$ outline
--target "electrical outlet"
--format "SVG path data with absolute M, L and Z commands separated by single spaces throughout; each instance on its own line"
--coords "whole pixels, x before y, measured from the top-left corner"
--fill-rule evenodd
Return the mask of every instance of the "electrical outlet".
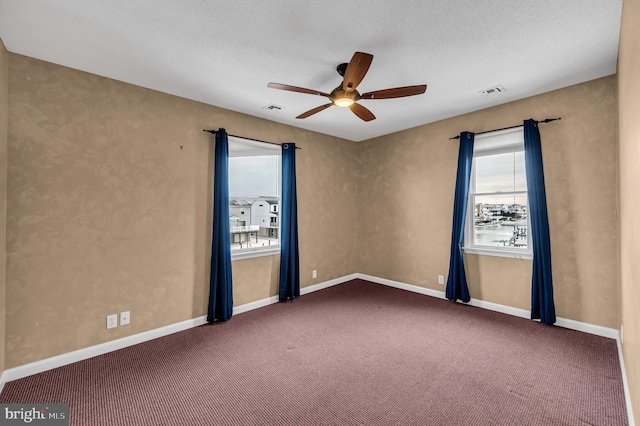
M 317 278 L 317 270 L 313 270 L 312 273 L 312 278 L 315 278 L 313 279 Z
M 620 330 L 620 339 L 621 343 L 624 343 L 624 332 L 623 325 L 621 325 Z
M 444 276 L 442 275 L 438 275 L 438 284 L 443 285 L 444 285 Z
M 118 326 L 118 321 L 117 314 L 107 315 L 107 329 L 109 329 L 114 328 Z
M 126 325 L 130 323 L 130 311 L 120 312 L 120 325 Z

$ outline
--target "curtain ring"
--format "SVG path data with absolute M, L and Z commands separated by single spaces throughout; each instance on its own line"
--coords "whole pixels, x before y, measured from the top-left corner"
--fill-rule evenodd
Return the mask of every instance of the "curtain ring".
M 284 148 L 287 149 L 289 148 L 289 144 L 284 144 Z

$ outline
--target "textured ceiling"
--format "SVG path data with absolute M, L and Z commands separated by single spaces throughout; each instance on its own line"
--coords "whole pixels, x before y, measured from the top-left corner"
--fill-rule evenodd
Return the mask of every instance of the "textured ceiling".
M 364 140 L 616 73 L 622 0 L 417 0 L 392 2 L 379 0 L 303 2 L 291 0 L 252 1 L 186 0 L 0 0 L 0 37 L 10 51 L 293 126 L 357 141 Z M 374 54 L 372 66 L 357 90 L 364 92 L 408 85 L 428 84 L 425 95 L 397 99 L 359 101 L 378 117 L 366 124 L 347 109 L 333 107 L 301 121 L 294 117 L 326 102 L 326 98 L 266 88 L 270 81 L 329 92 L 342 82 L 334 67 L 349 60 L 356 50 Z M 505 92 L 484 97 L 478 92 L 496 85 L 504 86 Z M 270 103 L 284 108 L 279 111 L 261 109 Z M 210 123 L 222 127 L 226 123 Z

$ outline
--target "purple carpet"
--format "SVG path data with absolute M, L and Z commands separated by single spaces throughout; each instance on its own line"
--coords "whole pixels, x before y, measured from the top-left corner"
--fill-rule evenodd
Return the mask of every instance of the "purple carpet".
M 226 323 L 202 326 L 5 384 L 0 403 L 70 403 L 71 425 L 437 425 L 538 425 L 605 426 L 628 425 L 616 341 L 425 296 L 359 280 L 353 281 L 306 295 L 292 302 L 280 303 L 236 316 Z

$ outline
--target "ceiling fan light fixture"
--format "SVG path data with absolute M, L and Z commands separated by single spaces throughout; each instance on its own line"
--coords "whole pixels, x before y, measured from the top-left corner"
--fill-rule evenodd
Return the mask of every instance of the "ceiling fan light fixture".
M 307 94 L 322 96 L 328 98 L 331 102 L 312 109 L 296 117 L 296 119 L 305 119 L 334 105 L 343 108 L 349 108 L 357 117 L 366 122 L 372 121 L 377 117 L 365 107 L 358 103 L 359 100 L 386 99 L 398 98 L 417 95 L 425 93 L 427 86 L 423 85 L 406 86 L 369 92 L 362 95 L 356 89 L 367 73 L 373 59 L 373 55 L 361 52 L 356 52 L 349 63 L 340 64 L 337 68 L 338 73 L 343 77 L 343 82 L 329 93 L 283 84 L 270 82 L 267 86 L 271 88 Z
M 334 104 L 337 106 L 342 107 L 350 107 L 353 103 L 354 105 L 354 101 L 352 98 L 346 97 L 341 97 L 343 98 L 338 98 L 334 100 Z

